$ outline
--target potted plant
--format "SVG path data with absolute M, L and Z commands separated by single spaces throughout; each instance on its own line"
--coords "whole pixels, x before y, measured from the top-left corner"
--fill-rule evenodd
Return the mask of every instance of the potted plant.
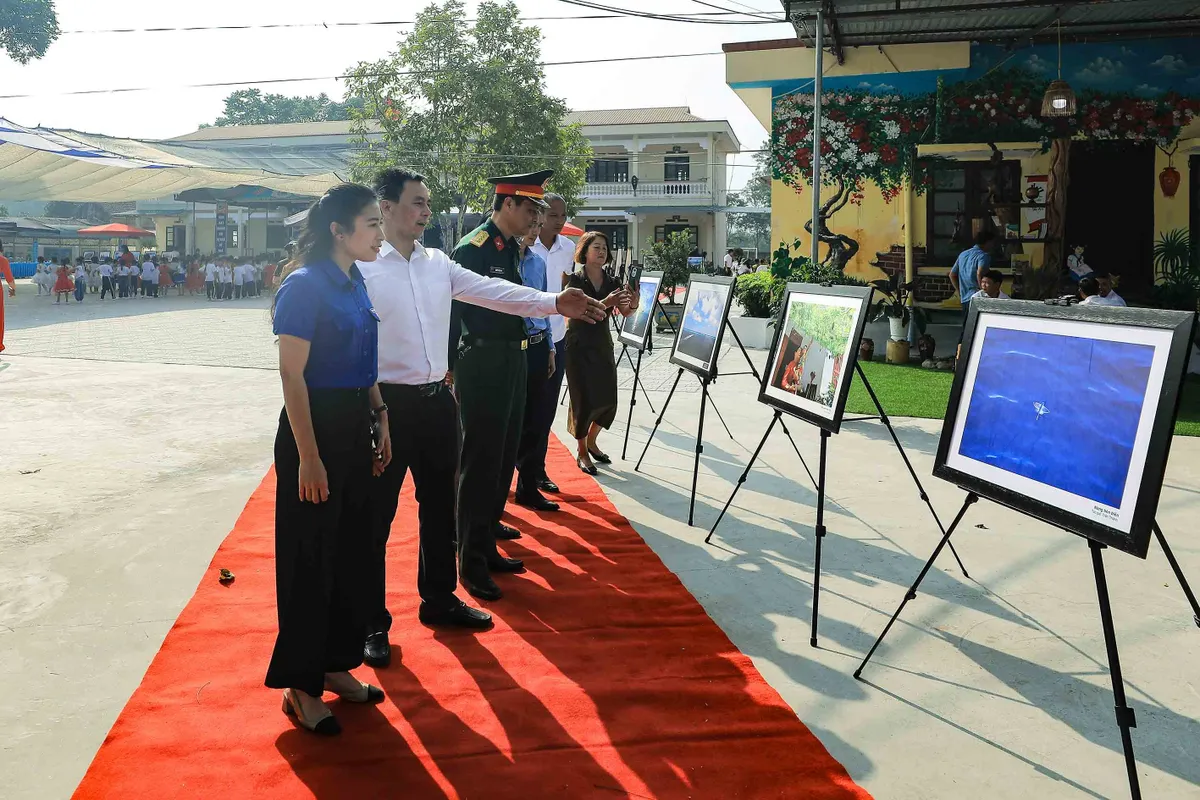
M 660 332 L 666 331 L 673 326 L 677 331 L 682 311 L 682 304 L 674 302 L 677 287 L 686 285 L 690 274 L 688 260 L 693 250 L 689 234 L 682 232 L 674 232 L 661 241 L 654 242 L 646 253 L 645 258 L 647 268 L 654 271 L 661 271 L 663 275 L 661 290 L 666 298 L 662 311 L 655 311 L 655 328 Z
M 742 308 L 742 316 L 729 316 L 729 322 L 744 346 L 749 348 L 766 349 L 770 347 L 772 338 L 770 329 L 774 321 L 772 296 L 777 280 L 768 272 L 762 271 L 743 275 L 737 278 L 733 288 L 734 298 Z
M 892 276 L 887 280 L 877 280 L 872 283 L 881 297 L 873 306 L 873 321 L 879 322 L 885 319 L 889 322 L 889 339 L 886 352 L 888 363 L 907 363 L 910 349 L 907 333 L 910 322 L 914 323 L 920 333 L 924 333 L 927 325 L 927 316 L 924 310 L 910 303 L 912 283 L 902 283 L 898 274 Z

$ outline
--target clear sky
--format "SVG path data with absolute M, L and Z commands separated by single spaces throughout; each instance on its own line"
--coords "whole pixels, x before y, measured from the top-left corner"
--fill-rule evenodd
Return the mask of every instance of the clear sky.
M 69 31 L 202 25 L 409 20 L 427 3 L 408 0 L 386 3 L 320 3 L 309 0 L 211 0 L 183 3 L 156 0 L 55 0 L 63 34 L 43 59 L 22 66 L 0 55 L 0 94 L 34 94 L 31 98 L 0 100 L 0 114 L 18 123 L 140 138 L 168 138 L 189 132 L 220 115 L 224 96 L 242 85 L 219 88 L 182 88 L 191 84 L 262 79 L 338 75 L 357 62 L 386 56 L 409 26 L 387 26 L 235 31 L 154 32 L 123 34 L 73 33 Z M 745 150 L 758 149 L 767 133 L 724 82 L 724 57 L 714 56 L 618 64 L 546 66 L 547 90 L 578 110 L 672 105 L 689 106 L 700 117 L 729 120 Z M 707 25 L 625 18 L 620 19 L 537 21 L 544 35 L 542 61 L 554 61 L 672 53 L 719 52 L 723 42 L 790 37 L 794 34 L 787 24 Z M 606 4 L 645 11 L 694 14 L 714 10 L 694 0 L 609 0 Z M 290 94 L 326 94 L 340 100 L 344 87 L 336 80 L 261 85 L 263 92 Z M 517 0 L 524 17 L 584 15 L 596 12 L 554 0 Z M 712 0 L 718 6 L 782 13 L 777 0 Z M 62 91 L 154 86 L 154 91 L 65 97 Z M 739 187 L 750 174 L 750 166 L 732 168 L 732 183 Z M 751 154 L 735 157 L 733 164 L 752 164 Z

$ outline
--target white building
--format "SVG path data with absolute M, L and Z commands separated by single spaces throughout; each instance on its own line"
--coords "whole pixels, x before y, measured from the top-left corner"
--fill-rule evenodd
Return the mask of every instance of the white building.
M 569 113 L 567 123 L 579 123 L 595 154 L 583 193 L 583 205 L 571 222 L 585 230 L 603 230 L 615 249 L 627 249 L 639 260 L 650 244 L 678 230 L 689 233 L 696 251 L 719 263 L 726 246 L 727 157 L 740 152 L 740 144 L 728 121 L 699 119 L 683 107 L 581 111 Z M 209 161 L 217 154 L 232 167 L 254 167 L 282 173 L 334 172 L 348 175 L 355 149 L 350 121 L 269 125 L 210 127 L 167 141 L 172 147 L 207 151 Z M 253 216 L 231 207 L 230 212 L 245 228 L 236 248 L 256 252 L 277 247 L 280 234 L 272 235 L 268 228 L 280 225 L 286 209 L 261 209 Z M 168 228 L 179 229 L 188 205 L 167 200 L 139 204 L 137 217 L 157 226 L 163 239 Z M 204 252 L 210 251 L 212 207 L 203 207 L 189 238 Z

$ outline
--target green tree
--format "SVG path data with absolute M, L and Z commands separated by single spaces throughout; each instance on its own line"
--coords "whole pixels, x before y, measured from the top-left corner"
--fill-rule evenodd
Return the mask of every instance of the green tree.
M 18 63 L 25 64 L 32 60 L 41 58 L 60 34 L 53 0 L 3 0 L 0 4 L 0 50 L 5 52 Z
M 224 114 L 216 119 L 215 126 L 294 123 L 342 120 L 348 120 L 352 109 L 361 109 L 363 104 L 360 99 L 349 95 L 344 103 L 333 101 L 324 93 L 314 96 L 289 96 L 278 94 L 263 94 L 259 88 L 236 90 L 224 99 Z
M 770 249 L 771 227 L 771 214 L 763 213 L 728 213 L 728 247 L 756 248 L 760 257 Z M 768 139 L 754 156 L 755 168 L 742 191 L 729 193 L 728 206 L 761 207 L 770 208 L 772 178 L 770 144 Z
M 807 303 L 797 303 L 790 308 L 789 318 L 791 325 L 790 329 L 802 332 L 805 337 L 813 339 L 820 344 L 835 358 L 844 355 L 854 320 L 854 310 L 850 308 L 819 305 Z
M 354 112 L 361 148 L 352 175 L 362 181 L 383 166 L 403 166 L 427 176 L 433 212 L 443 215 L 443 239 L 450 246 L 461 238 L 464 214 L 488 209 L 492 191 L 487 176 L 556 170 L 547 188 L 565 197 L 569 212 L 577 208 L 592 150 L 578 126 L 564 126 L 566 103 L 545 93 L 544 73 L 539 63 L 541 30 L 522 23 L 516 3 L 486 0 L 479 5 L 473 24 L 468 24 L 462 0 L 431 4 L 417 14 L 414 30 L 401 40 L 396 51 L 387 58 L 357 65 L 347 82 L 349 92 L 364 99 L 364 109 Z M 461 211 L 451 226 L 444 215 L 454 207 Z M 367 138 L 376 123 L 382 138 Z
M 67 219 L 81 219 L 96 224 L 105 224 L 112 221 L 111 211 L 106 204 L 90 202 L 51 201 L 46 204 L 43 213 L 45 217 Z
M 0 205 L 0 217 L 5 217 L 9 216 L 9 212 L 7 206 L 3 205 Z
M 669 235 L 663 240 L 654 242 L 645 254 L 646 265 L 652 270 L 663 272 L 662 288 L 669 302 L 674 302 L 675 288 L 687 282 L 690 272 L 687 259 L 692 255 L 693 247 L 689 234 L 680 230 Z

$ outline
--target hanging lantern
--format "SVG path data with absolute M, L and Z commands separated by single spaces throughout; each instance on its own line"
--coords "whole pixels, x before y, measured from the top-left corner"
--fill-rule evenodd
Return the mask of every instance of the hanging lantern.
M 1059 78 L 1050 83 L 1043 98 L 1041 113 L 1041 117 L 1070 117 L 1075 115 L 1077 107 L 1077 100 L 1074 92 L 1067 82 Z
M 1076 114 L 1077 103 L 1075 94 L 1067 82 L 1062 79 L 1061 68 L 1061 20 L 1058 20 L 1058 77 L 1050 83 L 1044 95 L 1041 110 L 1041 116 L 1045 118 L 1059 118 L 1072 117 Z

